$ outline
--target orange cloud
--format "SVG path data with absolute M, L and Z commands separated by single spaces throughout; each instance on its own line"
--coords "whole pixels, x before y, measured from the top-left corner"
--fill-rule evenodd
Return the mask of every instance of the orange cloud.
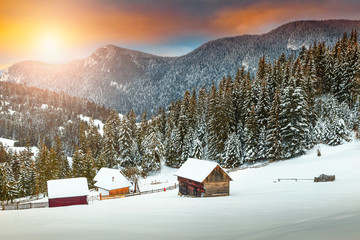
M 288 1 L 271 3 L 269 2 L 262 2 L 242 8 L 228 9 L 221 10 L 215 14 L 214 18 L 209 23 L 208 27 L 213 34 L 231 35 L 250 34 L 257 34 L 266 32 L 283 23 L 291 21 L 306 19 L 318 20 L 329 19 L 334 19 L 339 17 L 343 18 L 356 19 L 358 18 L 358 7 L 354 8 L 348 4 L 340 4 L 335 1 L 328 2 L 316 2 L 312 3 L 306 2 L 300 2 Z

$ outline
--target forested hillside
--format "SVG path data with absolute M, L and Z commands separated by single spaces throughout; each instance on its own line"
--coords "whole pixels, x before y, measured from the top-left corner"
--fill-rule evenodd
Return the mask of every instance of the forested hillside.
M 81 121 L 79 114 L 102 120 L 106 119 L 111 111 L 103 107 L 87 100 L 68 96 L 63 93 L 56 93 L 31 87 L 24 85 L 4 82 L 0 82 L 0 136 L 4 138 L 15 139 L 19 141 L 18 146 L 24 146 L 27 140 L 31 146 L 37 145 L 41 139 L 47 147 L 51 147 L 55 142 L 56 136 L 59 136 L 63 142 L 68 153 L 72 153 L 74 146 L 78 145 L 79 128 Z
M 245 163 L 253 163 L 257 161 L 286 159 L 303 154 L 307 150 L 319 143 L 337 145 L 344 141 L 349 141 L 353 134 L 359 139 L 358 127 L 360 120 L 360 50 L 357 33 L 353 31 L 349 37 L 346 33 L 332 47 L 318 41 L 308 48 L 303 47 L 297 57 L 287 57 L 283 54 L 273 62 L 267 62 L 264 57 L 260 58 L 257 73 L 254 78 L 243 67 L 237 70 L 234 78 L 225 76 L 217 87 L 214 83 L 211 89 L 202 88 L 198 90 L 186 91 L 183 98 L 172 102 L 169 109 L 159 108 L 158 113 L 147 120 L 147 114 L 143 112 L 140 123 L 136 123 L 136 114 L 132 111 L 122 118 L 114 110 L 107 116 L 102 137 L 95 125 L 78 124 L 78 143 L 73 155 L 72 169 L 67 163 L 61 142 L 57 139 L 50 149 L 40 140 L 38 145 L 40 151 L 33 162 L 27 151 L 19 154 L 9 154 L 5 163 L 0 167 L 0 184 L 1 200 L 10 199 L 20 196 L 46 192 L 46 181 L 50 179 L 69 177 L 88 177 L 90 188 L 96 171 L 104 166 L 144 175 L 160 169 L 162 160 L 167 166 L 178 167 L 189 157 L 215 160 L 224 167 L 233 168 Z M 104 119 L 106 110 L 102 108 L 86 112 L 95 118 Z M 18 108 L 13 108 L 8 114 L 12 116 L 21 111 L 21 103 Z M 64 109 L 64 105 L 57 106 L 54 102 L 51 106 Z M 38 100 L 39 112 L 43 102 Z M 70 106 L 80 108 L 81 104 Z M 3 99 L 3 106 L 8 104 Z

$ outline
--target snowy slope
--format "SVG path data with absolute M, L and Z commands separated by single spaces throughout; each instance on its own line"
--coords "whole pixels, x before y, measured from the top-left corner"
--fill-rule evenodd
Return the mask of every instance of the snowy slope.
M 179 197 L 176 190 L 114 200 L 96 201 L 87 206 L 78 206 L 48 209 L 37 209 L 0 212 L 0 239 L 119 239 L 183 239 L 285 239 L 297 240 L 304 239 L 360 239 L 360 233 L 360 167 L 360 142 L 352 142 L 336 147 L 321 146 L 322 157 L 316 157 L 316 151 L 310 151 L 306 155 L 290 160 L 274 163 L 262 168 L 241 170 L 229 174 L 232 178 L 230 196 L 214 198 L 197 198 Z M 322 173 L 336 174 L 336 181 L 329 183 L 315 183 L 311 181 L 292 182 L 288 181 L 274 182 L 277 178 L 292 177 L 311 178 Z

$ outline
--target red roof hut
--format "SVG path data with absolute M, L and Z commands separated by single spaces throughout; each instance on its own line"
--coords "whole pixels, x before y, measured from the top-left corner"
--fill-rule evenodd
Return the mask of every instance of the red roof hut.
M 86 178 L 70 178 L 72 179 L 67 179 L 51 180 L 47 181 L 48 193 L 49 203 L 49 207 L 59 207 L 64 206 L 77 205 L 88 204 L 87 200 L 87 196 L 89 195 L 88 183 Z

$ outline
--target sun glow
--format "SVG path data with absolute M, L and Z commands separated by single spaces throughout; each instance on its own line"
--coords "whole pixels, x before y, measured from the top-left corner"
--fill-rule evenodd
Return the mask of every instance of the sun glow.
M 58 61 L 62 58 L 63 52 L 63 48 L 61 40 L 59 36 L 55 34 L 46 34 L 39 38 L 39 42 L 38 47 L 39 58 L 44 61 L 49 61 L 54 62 Z

